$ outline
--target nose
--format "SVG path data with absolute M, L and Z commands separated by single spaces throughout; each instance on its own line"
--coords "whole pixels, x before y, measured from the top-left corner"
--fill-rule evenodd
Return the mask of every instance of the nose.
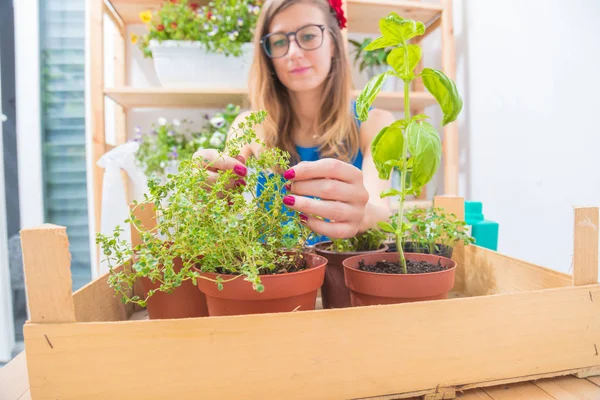
M 298 44 L 295 35 L 291 38 L 290 39 L 288 53 L 288 57 L 292 58 L 293 59 L 301 57 L 303 55 L 303 51 Z

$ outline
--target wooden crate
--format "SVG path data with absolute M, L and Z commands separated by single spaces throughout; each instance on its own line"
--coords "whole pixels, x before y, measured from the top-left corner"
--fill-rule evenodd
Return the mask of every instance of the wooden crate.
M 105 275 L 71 295 L 70 258 L 65 228 L 49 225 L 22 231 L 27 289 L 31 316 L 24 329 L 29 380 L 33 399 L 276 399 L 353 399 L 366 398 L 399 399 L 423 395 L 427 399 L 453 398 L 457 391 L 548 377 L 574 374 L 583 377 L 600 374 L 600 286 L 598 282 L 598 208 L 575 208 L 573 276 L 554 271 L 475 246 L 457 247 L 454 257 L 458 263 L 456 284 L 450 299 L 395 305 L 257 315 L 150 321 L 135 319 L 138 314 L 115 298 Z M 452 197 L 436 198 L 436 204 L 463 217 L 463 199 Z

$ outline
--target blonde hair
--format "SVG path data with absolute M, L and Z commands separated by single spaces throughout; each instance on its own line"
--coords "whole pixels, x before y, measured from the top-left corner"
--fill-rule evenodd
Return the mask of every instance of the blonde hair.
M 267 110 L 267 116 L 261 127 L 264 133 L 264 140 L 267 145 L 277 147 L 290 153 L 293 162 L 298 162 L 299 158 L 292 135 L 292 128 L 296 118 L 292 107 L 288 90 L 278 79 L 271 60 L 264 52 L 260 44 L 260 38 L 269 33 L 268 29 L 275 15 L 294 4 L 301 3 L 316 5 L 325 15 L 327 31 L 331 32 L 334 45 L 334 51 L 331 68 L 325 82 L 317 126 L 318 132 L 322 133 L 319 137 L 319 150 L 322 157 L 330 157 L 349 162 L 357 155 L 359 148 L 358 128 L 351 109 L 351 78 L 350 67 L 344 45 L 345 41 L 336 18 L 331 11 L 328 0 L 267 0 L 263 5 L 256 29 L 254 41 L 255 47 L 249 82 L 249 89 L 251 105 L 254 110 Z

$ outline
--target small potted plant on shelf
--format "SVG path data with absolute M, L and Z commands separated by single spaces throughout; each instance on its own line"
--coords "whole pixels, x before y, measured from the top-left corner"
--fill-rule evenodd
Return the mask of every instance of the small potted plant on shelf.
M 372 38 L 366 38 L 361 42 L 349 38 L 349 43 L 353 46 L 354 56 L 355 54 L 354 65 L 358 65 L 360 74 L 366 71 L 367 78 L 371 79 L 377 75 L 382 74 L 391 68 L 389 66 L 385 61 L 391 50 L 391 48 L 386 49 L 382 48 L 370 51 L 365 51 L 365 48 L 372 42 Z M 382 86 L 382 91 L 395 91 L 397 79 L 394 77 L 389 77 Z
M 349 289 L 345 286 L 343 261 L 347 258 L 356 255 L 387 251 L 388 247 L 384 242 L 387 237 L 386 233 L 378 229 L 369 229 L 361 234 L 349 239 L 334 239 L 330 241 L 324 241 L 314 245 L 314 249 L 317 254 L 326 258 L 328 261 L 325 273 L 325 278 L 321 290 L 323 308 L 343 308 L 351 306 Z
M 393 48 L 385 60 L 393 69 L 371 79 L 357 98 L 357 113 L 362 122 L 368 118 L 368 110 L 380 91 L 384 81 L 391 76 L 399 77 L 404 83 L 404 119 L 399 120 L 382 129 L 374 139 L 371 147 L 373 159 L 381 179 L 388 179 L 394 166 L 401 170 L 400 189 L 390 188 L 381 193 L 381 197 L 398 196 L 399 210 L 395 217 L 395 225 L 383 221 L 378 224 L 383 230 L 395 236 L 398 252 L 355 256 L 344 260 L 346 284 L 351 291 L 351 302 L 355 306 L 446 298 L 449 290 L 453 287 L 456 262 L 448 258 L 430 254 L 404 253 L 403 245 L 408 226 L 404 219 L 404 204 L 407 194 L 419 195 L 421 190 L 435 175 L 441 160 L 441 140 L 435 128 L 426 121 L 427 115 L 410 115 L 410 84 L 415 79 L 422 79 L 424 86 L 435 98 L 440 105 L 443 113 L 442 125 L 455 121 L 462 108 L 462 102 L 454 82 L 439 70 L 426 68 L 416 73 L 415 69 L 421 59 L 421 49 L 418 45 L 409 43 L 410 39 L 425 34 L 424 23 L 402 18 L 393 12 L 380 20 L 379 25 L 382 35 L 367 46 L 364 51 L 369 51 L 389 47 Z
M 212 116 L 205 114 L 204 126 L 198 131 L 194 131 L 190 128 L 191 122 L 186 120 L 180 121 L 176 119 L 170 122 L 161 117 L 150 132 L 142 133 L 140 128 L 136 126 L 136 134 L 134 140 L 140 144 L 135 156 L 137 165 L 142 167 L 148 178 L 159 178 L 164 183 L 167 174 L 176 172 L 181 161 L 190 159 L 197 150 L 203 148 L 212 148 L 223 150 L 230 125 L 240 112 L 240 107 L 229 103 L 223 111 L 219 111 Z
M 419 208 L 415 207 L 405 212 L 405 217 L 408 224 L 409 228 L 405 235 L 404 252 L 415 253 L 431 254 L 443 256 L 447 258 L 451 258 L 453 254 L 453 250 L 456 244 L 461 242 L 465 245 L 475 243 L 475 239 L 467 232 L 465 221 L 458 220 L 454 214 L 446 214 L 443 209 L 434 207 L 428 208 Z M 392 226 L 395 226 L 395 216 L 392 216 Z
M 133 214 L 129 222 L 140 232 L 141 244 L 135 248 L 128 248 L 119 237 L 118 230 L 111 238 L 99 235 L 98 242 L 102 245 L 105 256 L 111 259 L 111 286 L 123 296 L 124 301 L 150 306 L 150 300 L 158 292 L 173 292 L 186 282 L 197 285 L 196 291 L 205 293 L 209 315 L 229 315 L 314 309 L 318 287 L 322 286 L 327 260 L 320 256 L 305 251 L 304 245 L 312 232 L 301 222 L 298 212 L 282 213 L 284 179 L 280 174 L 264 172 L 288 169 L 289 155 L 276 148 L 265 148 L 258 157 L 247 161 L 247 168 L 238 169 L 237 174 L 230 170 L 215 173 L 208 162 L 197 158 L 181 162 L 179 174 L 170 176 L 165 185 L 151 179 L 149 183 L 150 196 L 136 207 L 154 205 L 157 216 L 157 226 L 151 231 L 144 230 Z M 255 112 L 236 128 L 237 133 L 226 144 L 221 154 L 237 158 L 241 146 L 254 141 L 264 145 L 255 135 L 254 126 L 264 120 L 266 112 Z M 143 296 L 131 296 L 130 291 L 134 281 L 143 278 L 160 283 L 159 288 L 150 290 Z M 113 267 L 125 263 L 130 258 L 134 259 L 131 268 L 120 272 Z M 252 188 L 259 184 L 263 186 L 261 195 L 257 196 Z M 250 192 L 250 200 L 246 201 L 245 192 Z M 258 183 L 260 174 L 267 176 Z
M 254 31 L 260 10 L 260 2 L 252 0 L 231 1 L 227 0 L 214 0 L 201 7 L 195 0 L 164 1 L 157 12 L 145 11 L 140 14 L 141 21 L 148 25 L 149 33 L 143 36 L 132 35 L 132 43 L 138 43 L 147 58 L 152 56 L 158 78 L 162 86 L 177 87 L 197 86 L 205 89 L 212 88 L 246 88 L 249 70 L 252 59 L 254 46 L 252 42 Z M 238 58 L 232 63 L 230 57 Z

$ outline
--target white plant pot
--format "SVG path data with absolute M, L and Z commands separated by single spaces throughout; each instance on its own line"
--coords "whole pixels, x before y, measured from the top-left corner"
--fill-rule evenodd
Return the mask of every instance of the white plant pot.
M 249 72 L 253 56 L 254 44 L 246 43 L 242 45 L 242 53 L 241 57 L 227 56 L 220 54 L 207 52 L 200 42 L 190 41 L 163 41 L 151 40 L 150 44 L 156 73 L 161 85 L 165 87 L 193 87 L 207 89 L 220 89 L 224 88 L 237 89 L 247 89 Z
M 385 92 L 390 92 L 397 91 L 398 85 L 398 78 L 394 76 L 389 76 L 385 80 L 381 90 Z M 380 66 L 376 66 L 368 68 L 367 71 L 368 79 L 370 79 L 377 75 L 384 73 L 392 67 L 385 65 Z

